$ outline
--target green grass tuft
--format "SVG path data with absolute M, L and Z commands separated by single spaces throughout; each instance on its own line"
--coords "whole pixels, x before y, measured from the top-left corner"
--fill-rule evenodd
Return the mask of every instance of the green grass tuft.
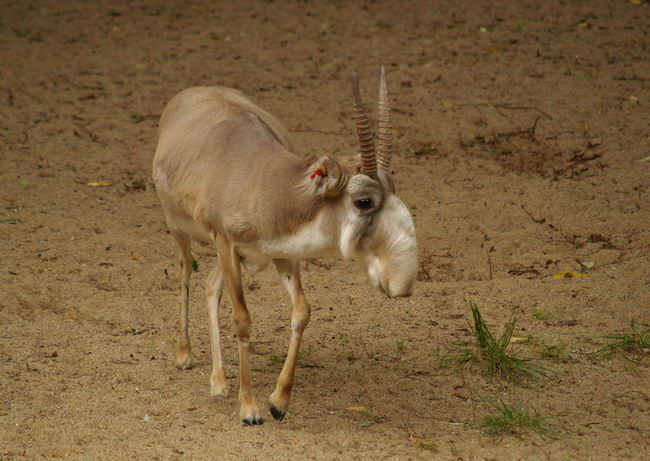
M 437 452 L 438 450 L 438 446 L 435 442 L 428 440 L 424 440 L 426 441 L 422 441 L 418 444 L 421 449 Z
M 398 352 L 400 352 L 404 351 L 408 347 L 408 343 L 405 341 L 397 341 L 396 344 L 396 348 Z
M 553 314 L 549 312 L 541 311 L 535 311 L 532 316 L 539 320 L 548 320 L 552 318 Z
M 532 412 L 520 404 L 510 405 L 499 399 L 497 403 L 488 403 L 494 410 L 491 414 L 484 417 L 480 423 L 480 427 L 486 432 L 491 435 L 502 437 L 506 435 L 513 435 L 520 437 L 525 433 L 532 431 L 536 433 L 543 438 L 556 438 L 557 434 L 556 425 L 550 422 L 548 417 L 540 414 L 533 410 Z
M 599 337 L 605 339 L 610 340 L 610 342 L 596 351 L 590 354 L 594 358 L 603 359 L 608 358 L 613 354 L 619 351 L 623 351 L 641 355 L 650 353 L 650 327 L 640 331 L 637 322 L 633 321 L 631 323 L 632 333 L 611 334 Z
M 567 347 L 563 343 L 558 345 L 553 345 L 543 346 L 540 352 L 542 358 L 551 360 L 557 362 L 564 362 L 570 360 L 570 358 L 566 351 Z
M 479 346 L 475 348 L 464 347 L 463 343 L 455 345 L 452 352 L 442 357 L 441 361 L 443 365 L 449 362 L 464 363 L 476 361 L 480 363 L 489 374 L 500 376 L 512 382 L 518 382 L 523 378 L 535 380 L 548 376 L 549 370 L 534 365 L 525 360 L 510 354 L 508 350 L 517 320 L 516 315 L 507 323 L 500 337 L 496 338 L 488 328 L 478 308 L 474 303 L 470 303 L 474 322 L 473 331 Z

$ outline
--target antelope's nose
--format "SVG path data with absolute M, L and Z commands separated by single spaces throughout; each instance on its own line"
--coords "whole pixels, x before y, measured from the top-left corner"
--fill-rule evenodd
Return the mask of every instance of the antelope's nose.
M 409 297 L 413 294 L 413 290 L 411 289 L 407 290 L 409 291 L 405 291 L 397 293 L 392 293 L 388 295 L 388 296 L 392 298 L 403 297 Z
M 394 288 L 391 286 L 386 287 L 383 281 L 380 285 L 380 290 L 386 294 L 389 298 L 406 297 L 410 297 L 413 293 L 413 283 L 406 285 L 408 286 Z

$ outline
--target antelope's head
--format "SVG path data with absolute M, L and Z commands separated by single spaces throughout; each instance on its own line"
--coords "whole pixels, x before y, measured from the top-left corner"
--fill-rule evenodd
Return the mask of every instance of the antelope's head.
M 316 169 L 314 174 L 323 174 L 328 181 L 323 181 L 324 186 L 329 182 L 329 191 L 336 196 L 340 208 L 340 231 L 339 248 L 345 259 L 357 259 L 365 263 L 371 283 L 390 297 L 409 296 L 412 292 L 417 270 L 417 247 L 414 224 L 408 209 L 396 194 L 390 168 L 391 157 L 393 149 L 391 121 L 384 67 L 381 67 L 378 106 L 377 150 L 375 150 L 369 119 L 361 100 L 357 76 L 354 74 L 352 82 L 354 98 L 354 116 L 361 149 L 360 163 L 347 171 L 329 157 L 323 159 L 323 170 Z

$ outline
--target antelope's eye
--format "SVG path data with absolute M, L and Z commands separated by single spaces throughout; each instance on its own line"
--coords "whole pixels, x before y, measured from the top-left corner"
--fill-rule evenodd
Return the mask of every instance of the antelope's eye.
M 373 203 L 372 199 L 366 198 L 363 199 L 359 199 L 354 202 L 355 207 L 359 209 L 360 210 L 367 210 L 373 207 Z

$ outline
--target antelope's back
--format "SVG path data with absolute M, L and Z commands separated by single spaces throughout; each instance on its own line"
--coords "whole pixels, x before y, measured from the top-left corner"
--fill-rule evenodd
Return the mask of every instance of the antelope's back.
M 223 228 L 222 216 L 237 216 L 238 220 L 249 222 L 256 220 L 255 213 L 259 213 L 260 204 L 251 202 L 251 196 L 261 196 L 251 189 L 266 187 L 270 193 L 277 184 L 277 177 L 287 176 L 297 168 L 302 168 L 302 163 L 292 159 L 291 148 L 287 131 L 277 119 L 253 103 L 237 90 L 216 86 L 190 88 L 176 95 L 166 106 L 160 120 L 158 144 L 153 163 L 153 178 L 168 219 L 198 240 L 207 240 L 209 232 Z M 194 223 L 202 223 L 210 219 L 209 231 L 201 232 Z
M 224 87 L 214 86 L 212 87 L 194 87 L 183 91 L 170 100 L 162 114 L 159 127 L 159 141 L 154 160 L 154 175 L 164 170 L 168 173 L 199 167 L 204 167 L 203 163 L 213 161 L 228 161 L 228 156 L 242 155 L 241 151 L 256 152 L 272 150 L 273 144 L 278 143 L 286 149 L 291 150 L 288 134 L 280 122 L 274 117 L 254 104 L 239 91 Z

